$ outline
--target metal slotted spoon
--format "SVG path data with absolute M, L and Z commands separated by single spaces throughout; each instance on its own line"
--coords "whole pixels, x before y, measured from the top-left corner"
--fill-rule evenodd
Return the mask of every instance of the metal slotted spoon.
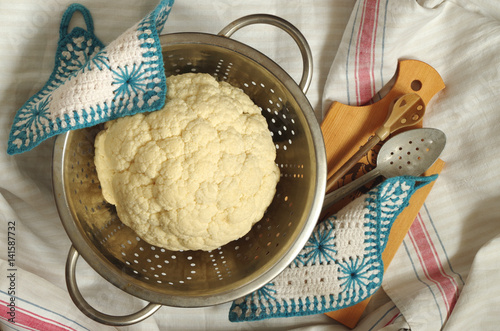
M 416 176 L 420 175 L 428 169 L 438 158 L 445 146 L 446 142 L 446 137 L 444 133 L 438 129 L 428 128 L 423 128 L 406 131 L 391 138 L 381 147 L 377 159 L 377 167 L 369 172 L 348 184 L 326 195 L 323 207 L 323 214 L 333 205 L 364 185 L 370 182 L 379 176 L 389 178 L 399 176 Z

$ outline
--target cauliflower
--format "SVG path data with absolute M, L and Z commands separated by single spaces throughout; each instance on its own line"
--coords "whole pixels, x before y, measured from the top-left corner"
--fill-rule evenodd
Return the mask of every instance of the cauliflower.
M 168 93 L 164 108 L 155 112 L 119 118 L 105 124 L 105 129 L 97 135 L 95 143 L 95 163 L 104 199 L 115 206 L 120 220 L 135 231 L 141 238 L 151 244 L 171 250 L 211 250 L 243 236 L 258 222 L 273 199 L 279 177 L 279 170 L 275 162 L 276 153 L 266 121 L 259 109 L 243 91 L 223 82 L 217 82 L 211 75 L 190 73 L 167 78 Z

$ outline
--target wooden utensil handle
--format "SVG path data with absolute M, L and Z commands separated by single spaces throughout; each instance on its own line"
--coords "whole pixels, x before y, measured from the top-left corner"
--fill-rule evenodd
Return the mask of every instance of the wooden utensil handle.
M 354 154 L 348 161 L 344 164 L 328 179 L 326 189 L 327 193 L 331 191 L 334 186 L 353 166 L 365 155 L 380 142 L 380 138 L 376 135 L 375 135 Z
M 327 157 L 329 178 L 349 159 L 355 148 L 364 144 L 384 122 L 387 117 L 390 103 L 397 98 L 408 93 L 417 93 L 422 99 L 426 107 L 429 102 L 445 85 L 439 73 L 428 64 L 417 60 L 401 60 L 398 65 L 396 81 L 386 96 L 375 103 L 357 107 L 334 102 L 327 113 L 321 125 L 322 132 L 324 137 Z M 384 267 L 388 266 L 424 201 L 432 186 L 432 182 L 414 194 L 408 207 L 399 216 L 392 229 L 387 246 L 383 254 Z M 356 305 L 329 313 L 330 317 L 351 328 L 355 327 L 362 315 L 369 300 L 368 299 Z M 433 169 L 438 165 L 437 161 L 427 174 L 440 173 L 444 162 L 440 163 L 439 169 Z M 344 202 L 340 202 L 333 208 L 340 208 Z M 341 183 L 346 184 L 348 178 Z M 368 163 L 367 159 L 360 162 Z M 421 126 L 421 121 L 416 126 Z
M 389 135 L 398 130 L 415 125 L 421 121 L 425 113 L 425 105 L 421 97 L 415 93 L 408 93 L 398 98 L 395 103 L 388 117 L 383 124 L 375 133 L 380 139 L 383 142 Z
M 395 81 L 391 89 L 382 99 L 375 103 L 362 106 L 351 106 L 334 101 L 322 122 L 321 127 L 325 143 L 328 167 L 328 178 L 330 178 L 348 161 L 354 150 L 363 145 L 375 134 L 376 130 L 382 126 L 387 117 L 392 102 L 404 95 L 410 93 L 416 93 L 422 100 L 425 107 L 434 95 L 445 87 L 444 83 L 438 72 L 428 64 L 417 60 L 400 60 Z M 421 121 L 413 127 L 421 127 Z M 346 183 L 337 181 L 338 185 Z

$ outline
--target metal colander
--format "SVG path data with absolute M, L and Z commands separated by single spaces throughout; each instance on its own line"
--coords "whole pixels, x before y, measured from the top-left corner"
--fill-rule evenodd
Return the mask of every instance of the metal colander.
M 311 107 L 304 94 L 311 79 L 311 56 L 307 43 L 298 30 L 286 21 L 270 15 L 252 15 L 233 22 L 217 35 L 198 33 L 167 34 L 160 37 L 167 76 L 189 72 L 208 73 L 241 89 L 259 106 L 267 120 L 277 151 L 276 161 L 282 173 L 274 199 L 261 221 L 257 223 L 247 235 L 213 251 L 170 251 L 148 244 L 120 221 L 113 206 L 106 203 L 102 195 L 94 163 L 94 138 L 101 128 L 95 127 L 71 131 L 58 137 L 55 143 L 53 177 L 55 198 L 62 222 L 73 244 L 67 261 L 66 274 L 68 289 L 75 304 L 88 316 L 102 323 L 120 325 L 135 323 L 151 315 L 162 305 L 185 307 L 198 307 L 228 302 L 255 291 L 278 275 L 296 256 L 306 243 L 318 219 L 325 192 L 326 174 L 326 160 L 321 132 Z M 298 44 L 303 56 L 304 70 L 300 88 L 279 66 L 255 49 L 229 38 L 232 33 L 243 26 L 256 23 L 265 23 L 277 26 L 289 33 Z M 142 311 L 126 316 L 112 316 L 101 313 L 88 305 L 78 290 L 75 278 L 75 267 L 79 254 L 105 279 L 130 294 L 150 302 Z

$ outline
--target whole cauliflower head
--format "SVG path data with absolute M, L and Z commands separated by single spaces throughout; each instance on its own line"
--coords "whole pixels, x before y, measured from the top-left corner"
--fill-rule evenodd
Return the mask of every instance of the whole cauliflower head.
M 262 216 L 273 199 L 279 177 L 279 170 L 275 162 L 276 152 L 266 121 L 259 109 L 243 91 L 223 82 L 217 82 L 211 75 L 190 73 L 167 78 L 168 91 L 166 103 L 163 109 L 153 112 L 120 118 L 106 123 L 105 129 L 97 135 L 95 143 L 95 163 L 104 198 L 110 203 L 115 205 L 119 219 L 135 231 L 141 238 L 151 244 L 171 250 L 211 250 L 244 236 Z

